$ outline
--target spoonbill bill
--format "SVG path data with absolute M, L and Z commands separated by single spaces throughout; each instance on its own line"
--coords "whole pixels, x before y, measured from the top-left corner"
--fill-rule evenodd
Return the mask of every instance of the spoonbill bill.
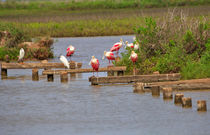
M 116 51 L 116 55 L 118 56 L 119 50 L 122 46 L 123 45 L 123 41 L 121 37 L 120 42 L 115 43 L 110 50 L 112 52 Z
M 71 57 L 74 53 L 75 51 L 75 47 L 71 45 L 69 45 L 66 51 L 67 52 L 66 55 L 68 57 L 70 57 L 70 61 L 71 61 Z
M 25 54 L 25 52 L 23 48 L 21 48 L 19 52 L 18 61 L 18 62 L 22 62 L 23 64 L 23 58 Z
M 60 60 L 64 65 L 66 67 L 69 69 L 70 68 L 69 63 L 65 56 L 61 55 L 60 58 Z
M 97 77 L 98 75 L 98 71 L 100 64 L 98 59 L 96 58 L 94 57 L 96 56 L 92 56 L 92 58 L 89 64 L 90 65 L 91 63 L 91 65 L 93 69 L 93 70 L 97 72 Z M 93 75 L 94 77 L 94 73 L 93 71 Z
M 105 56 L 109 61 L 109 65 L 110 65 L 110 61 L 115 60 L 114 53 L 110 51 L 108 52 L 104 51 L 104 55 L 102 59 L 104 59 Z

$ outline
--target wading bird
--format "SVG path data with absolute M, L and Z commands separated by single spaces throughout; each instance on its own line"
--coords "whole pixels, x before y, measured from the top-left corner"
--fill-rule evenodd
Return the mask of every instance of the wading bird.
M 66 56 L 69 57 L 70 57 L 70 61 L 71 61 L 71 57 L 74 53 L 75 51 L 75 47 L 71 45 L 67 48 L 66 53 L 67 51 Z
M 116 51 L 116 55 L 118 56 L 119 50 L 122 46 L 123 45 L 123 41 L 121 37 L 120 42 L 115 43 L 113 46 L 110 50 L 112 52 Z
M 134 74 L 135 76 L 135 71 L 136 71 L 135 67 L 135 63 L 138 59 L 138 55 L 133 51 L 132 51 L 130 56 L 129 59 L 131 59 L 133 63 L 134 70 Z
M 126 44 L 126 48 L 134 48 L 134 47 L 133 43 L 129 43 L 127 40 L 125 43 Z
M 105 56 L 109 61 L 109 65 L 110 65 L 110 61 L 115 60 L 114 53 L 112 52 L 108 52 L 104 51 L 104 55 L 102 59 L 104 59 Z
M 138 50 L 139 49 L 139 45 L 136 41 L 136 44 L 134 46 L 134 50 Z
M 98 71 L 100 64 L 98 59 L 96 58 L 94 57 L 96 56 L 92 56 L 92 58 L 89 64 L 90 65 L 91 63 L 91 67 L 92 65 L 93 70 L 97 72 L 97 78 L 98 76 Z M 93 71 L 93 75 L 94 77 L 94 73 Z
M 61 55 L 60 58 L 60 60 L 64 65 L 66 67 L 69 69 L 70 68 L 69 63 L 65 56 Z
M 21 48 L 19 52 L 18 61 L 18 62 L 22 62 L 23 64 L 23 58 L 25 54 L 25 52 L 23 48 Z

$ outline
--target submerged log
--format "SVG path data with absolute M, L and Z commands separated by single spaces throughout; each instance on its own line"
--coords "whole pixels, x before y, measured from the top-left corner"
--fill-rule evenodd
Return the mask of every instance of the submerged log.
M 50 68 L 65 68 L 64 64 L 62 63 L 22 63 L 24 64 L 16 63 L 1 63 L 1 68 L 8 69 L 31 69 L 35 68 L 42 69 L 47 68 L 45 69 Z M 81 62 L 80 65 L 82 64 Z
M 125 83 L 142 82 L 150 82 L 167 81 L 172 81 L 179 80 L 180 78 L 180 74 L 178 73 L 174 74 L 163 74 L 153 75 L 155 74 L 149 75 L 138 75 L 132 76 L 134 75 L 124 76 L 119 76 L 103 77 L 93 78 L 92 77 L 91 82 L 95 84 L 100 84 L 117 83 Z
M 87 68 L 89 69 L 73 69 L 59 70 L 46 70 L 42 72 L 43 75 L 52 74 L 59 74 L 64 71 L 68 72 L 69 73 L 83 73 L 92 72 L 96 72 L 91 68 Z M 99 68 L 98 72 L 102 72 L 115 71 L 125 71 L 126 69 L 126 67 L 125 66 L 122 66 L 118 67 L 105 67 Z

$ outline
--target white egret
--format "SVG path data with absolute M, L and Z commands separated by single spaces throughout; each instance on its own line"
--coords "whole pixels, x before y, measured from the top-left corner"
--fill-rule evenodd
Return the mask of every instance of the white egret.
M 60 61 L 64 64 L 65 68 L 66 66 L 69 70 L 70 66 L 69 68 L 69 63 L 65 56 L 61 55 L 60 57 Z
M 23 58 L 25 54 L 25 52 L 23 48 L 21 48 L 19 52 L 18 61 L 18 62 L 22 62 L 23 64 Z

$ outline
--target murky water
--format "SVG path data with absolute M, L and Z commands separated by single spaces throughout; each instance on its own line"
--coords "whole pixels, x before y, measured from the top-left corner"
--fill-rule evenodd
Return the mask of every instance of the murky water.
M 163 101 L 162 96 L 154 98 L 151 93 L 139 94 L 134 95 L 132 85 L 117 85 L 95 86 L 91 86 L 87 78 L 93 74 L 91 73 L 77 74 L 76 77 L 72 77 L 67 84 L 60 83 L 60 76 L 55 76 L 54 82 L 47 82 L 46 76 L 40 76 L 40 81 L 36 82 L 32 81 L 31 76 L 31 70 L 8 70 L 9 79 L 5 80 L 0 80 L 0 135 L 68 135 L 73 134 L 84 135 L 91 135 L 95 134 L 106 135 L 116 135 L 120 134 L 131 135 L 174 135 L 178 134 L 185 135 L 209 135 L 210 116 L 209 112 L 210 104 L 210 91 L 195 92 L 191 91 L 183 92 L 186 97 L 191 96 L 193 105 L 191 109 L 184 109 L 179 106 L 175 106 L 172 101 Z M 78 62 L 82 62 L 84 67 L 90 67 L 88 64 L 92 55 L 94 55 L 101 60 L 104 50 L 108 50 L 115 42 L 122 38 L 131 42 L 133 36 L 109 36 L 107 37 L 75 38 L 58 38 L 54 46 L 54 51 L 56 55 L 65 54 L 66 47 L 70 44 L 76 46 L 76 53 L 72 59 Z M 203 99 L 207 101 L 208 112 L 203 113 L 198 113 L 196 103 L 198 99 Z M 100 60 L 101 66 L 106 66 L 108 62 Z M 106 73 L 100 73 L 99 76 L 106 76 Z M 58 61 L 57 57 L 51 61 Z

